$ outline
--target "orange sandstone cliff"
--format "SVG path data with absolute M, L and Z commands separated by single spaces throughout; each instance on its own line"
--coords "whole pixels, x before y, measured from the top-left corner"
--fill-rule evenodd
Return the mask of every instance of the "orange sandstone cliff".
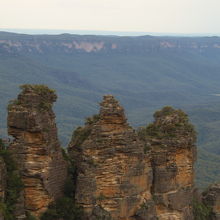
M 192 207 L 194 191 L 194 164 L 196 157 L 196 149 L 195 145 L 196 137 L 193 126 L 189 123 L 187 115 L 180 110 L 176 110 L 170 107 L 165 107 L 160 111 L 159 111 L 154 114 L 155 120 L 152 124 L 148 125 L 145 129 L 141 129 L 139 133 L 141 138 L 145 141 L 146 145 L 150 147 L 153 173 L 153 180 L 151 193 L 154 197 L 157 219 L 165 220 L 174 219 L 172 220 L 185 219 L 189 220 L 193 218 Z
M 52 110 L 52 104 L 57 98 L 54 92 L 45 86 L 37 85 L 27 85 L 22 87 L 22 91 L 16 100 L 12 101 L 8 108 L 8 133 L 15 138 L 9 147 L 9 148 L 18 165 L 22 180 L 24 185 L 24 189 L 21 193 L 15 213 L 17 219 L 25 219 L 25 213 L 29 212 L 34 216 L 38 216 L 46 210 L 49 203 L 62 195 L 65 180 L 67 173 L 66 163 L 63 158 L 62 151 L 57 136 L 57 130 L 55 122 L 55 116 Z
M 77 203 L 83 206 L 88 219 L 97 219 L 101 216 L 106 216 L 106 219 L 121 219 L 128 220 L 135 216 L 138 210 L 146 201 L 150 201 L 152 198 L 150 191 L 152 182 L 152 170 L 149 155 L 144 154 L 143 146 L 134 130 L 128 124 L 123 109 L 113 96 L 104 96 L 104 100 L 101 104 L 100 114 L 94 118 L 88 120 L 85 128 L 81 128 L 81 132 L 85 134 L 85 140 L 79 142 L 77 133 L 73 134 L 73 139 L 69 146 L 69 153 L 76 162 L 78 170 L 76 197 Z

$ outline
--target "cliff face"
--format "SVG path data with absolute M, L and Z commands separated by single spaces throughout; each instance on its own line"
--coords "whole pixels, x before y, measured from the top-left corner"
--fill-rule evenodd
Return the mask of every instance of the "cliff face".
M 53 91 L 44 86 L 34 86 L 28 85 L 22 87 L 22 91 L 19 95 L 17 99 L 11 102 L 8 107 L 8 133 L 15 138 L 9 147 L 9 148 L 18 165 L 22 180 L 24 185 L 24 189 L 20 196 L 17 206 L 16 218 L 21 219 L 25 218 L 24 212 L 30 212 L 33 216 L 38 216 L 47 209 L 49 203 L 62 195 L 63 188 L 67 173 L 66 168 L 66 163 L 63 158 L 59 142 L 57 136 L 57 130 L 55 122 L 55 116 L 52 110 L 52 103 L 56 100 L 56 96 Z
M 74 133 L 72 141 L 69 146 L 70 155 L 75 159 L 78 170 L 76 196 L 76 200 L 78 204 L 82 205 L 86 213 L 88 219 L 96 219 L 101 217 L 101 219 L 124 219 L 122 220 L 134 219 L 137 212 L 147 201 L 149 205 L 152 198 L 150 191 L 152 180 L 152 169 L 150 163 L 150 155 L 144 154 L 143 145 L 138 138 L 134 130 L 129 126 L 125 117 L 123 109 L 113 97 L 109 96 L 104 96 L 104 100 L 101 104 L 100 114 L 92 119 L 88 119 L 86 126 L 84 128 L 78 129 L 78 133 Z M 84 139 L 80 141 L 78 137 L 83 133 L 85 134 Z M 149 220 L 152 213 L 149 213 Z
M 146 128 L 139 130 L 139 137 L 134 130 L 127 124 L 123 109 L 112 96 L 104 96 L 99 115 L 92 119 L 88 119 L 84 128 L 77 129 L 69 146 L 69 151 L 72 158 L 76 161 L 76 165 L 78 169 L 76 196 L 77 203 L 83 206 L 88 219 L 99 218 L 103 219 L 126 220 L 134 219 L 145 220 L 155 219 L 168 220 L 193 219 L 192 208 L 192 204 L 194 185 L 194 173 L 193 168 L 195 160 L 195 133 L 185 114 L 181 111 L 168 107 L 155 114 L 155 122 Z
M 0 54 L 2 52 L 11 54 L 16 53 L 34 54 L 62 53 L 66 54 L 79 53 L 129 53 L 127 52 L 136 53 L 148 53 L 162 51 L 172 51 L 188 50 L 201 53 L 201 52 L 213 50 L 214 51 L 219 52 L 220 46 L 220 41 L 219 37 L 156 37 L 152 36 L 128 37 L 103 36 L 79 35 L 64 34 L 55 36 L 53 35 L 24 35 L 9 33 L 0 32 Z
M 194 164 L 196 157 L 196 150 L 195 146 L 196 136 L 192 125 L 188 121 L 187 115 L 180 110 L 175 110 L 170 107 L 164 107 L 162 110 L 155 113 L 155 121 L 142 131 L 142 136 L 144 136 L 146 144 L 151 147 L 152 162 L 153 176 L 152 193 L 154 196 L 156 211 L 158 219 L 164 220 L 167 219 L 193 219 L 192 208 L 192 204 L 194 189 Z

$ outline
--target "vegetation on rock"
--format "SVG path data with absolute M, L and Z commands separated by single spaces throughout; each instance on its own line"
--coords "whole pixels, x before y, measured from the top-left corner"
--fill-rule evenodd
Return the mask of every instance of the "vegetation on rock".
M 6 184 L 6 189 L 5 200 L 1 201 L 0 208 L 4 216 L 5 220 L 14 220 L 14 214 L 15 206 L 20 194 L 20 192 L 23 188 L 23 184 L 19 173 L 17 169 L 17 166 L 13 159 L 11 154 L 8 150 L 4 145 L 1 139 L 0 140 L 0 146 L 1 144 L 0 151 L 0 156 L 3 158 L 6 165 L 7 172 L 6 179 L 7 177 Z
M 30 92 L 34 94 L 36 94 L 40 96 L 40 101 L 37 106 L 37 109 L 40 111 L 47 111 L 51 109 L 52 107 L 52 102 L 55 101 L 57 96 L 56 95 L 55 90 L 50 89 L 48 86 L 44 85 L 38 85 L 26 84 L 19 87 L 22 89 L 22 93 L 20 94 L 24 94 Z M 28 102 L 27 104 L 29 104 Z M 19 100 L 18 101 L 19 103 Z
M 193 210 L 194 220 L 210 220 L 211 218 L 211 213 L 212 215 L 211 208 L 211 207 L 206 206 L 203 202 L 199 201 L 197 200 L 199 199 L 194 199 L 193 202 Z
M 35 217 L 28 212 L 26 214 L 26 219 L 24 220 L 37 220 L 36 217 Z
M 51 89 L 47 86 L 42 84 L 24 84 L 20 86 L 20 90 L 21 88 L 23 93 L 24 93 L 32 91 L 37 94 L 42 96 L 46 96 L 46 95 L 50 94 L 54 95 L 55 94 L 55 90 Z
M 155 121 L 151 123 L 146 127 L 139 128 L 138 131 L 139 137 L 143 140 L 145 140 L 149 138 L 164 139 L 171 139 L 179 137 L 183 135 L 188 135 L 192 136 L 193 139 L 196 139 L 196 133 L 194 129 L 194 126 L 190 123 L 186 113 L 185 113 L 181 110 L 176 110 L 169 106 L 165 106 L 162 110 L 158 111 L 156 111 L 154 115 Z
M 56 95 L 55 90 L 50 89 L 49 87 L 45 85 L 25 84 L 23 85 L 21 85 L 20 88 L 22 91 L 21 96 L 16 99 L 10 101 L 7 108 L 9 112 L 10 111 L 14 109 L 13 108 L 19 107 L 23 106 L 23 107 L 31 105 L 30 100 L 26 100 L 21 98 L 24 94 L 29 93 L 31 93 L 39 96 L 40 97 L 39 102 L 35 107 L 40 111 L 47 111 L 51 109 L 52 107 L 52 102 L 55 101 L 57 96 Z
M 75 192 L 76 171 L 76 168 L 74 162 L 68 155 L 64 149 L 63 150 L 63 154 L 64 158 L 68 163 L 68 175 L 64 188 L 64 197 L 58 199 L 54 202 L 50 204 L 47 211 L 41 216 L 41 220 L 80 220 L 82 217 L 83 213 L 82 208 L 75 204 L 75 198 L 74 200 Z
M 90 117 L 86 118 L 85 123 L 87 125 L 91 125 L 97 122 L 100 118 L 101 117 L 97 114 L 94 115 Z
M 21 104 L 19 100 L 15 99 L 10 101 L 9 102 L 7 109 L 9 111 L 13 109 L 13 107 Z
M 85 122 L 85 126 L 83 127 L 79 126 L 81 127 L 76 128 L 74 132 L 73 131 L 72 141 L 71 141 L 74 145 L 79 146 L 83 145 L 82 144 L 87 138 L 90 135 L 91 131 L 91 125 L 92 125 L 98 121 L 99 119 L 99 115 L 93 115 L 93 116 L 86 118 Z
M 82 217 L 82 209 L 79 207 L 75 205 L 73 198 L 67 197 L 62 197 L 55 202 L 49 205 L 48 210 L 42 215 L 41 220 L 80 220 Z

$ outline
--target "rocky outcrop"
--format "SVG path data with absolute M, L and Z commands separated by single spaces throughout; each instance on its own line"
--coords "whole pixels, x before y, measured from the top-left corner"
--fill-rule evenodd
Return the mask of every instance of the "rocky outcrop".
M 68 148 L 69 155 L 65 156 L 71 164 L 75 160 L 77 178 L 73 181 L 73 176 L 69 177 L 75 187 L 75 202 L 84 208 L 83 220 L 194 220 L 193 212 L 194 178 L 194 164 L 196 157 L 196 149 L 195 145 L 196 137 L 193 126 L 189 123 L 187 115 L 180 110 L 176 110 L 170 107 L 166 107 L 154 114 L 155 121 L 146 127 L 136 132 L 128 123 L 123 109 L 111 94 L 103 97 L 99 114 L 87 119 L 84 127 L 80 127 L 75 130 Z M 17 99 L 12 101 L 8 107 L 8 132 L 14 138 L 9 147 L 10 154 L 16 162 L 16 168 L 13 173 L 21 177 L 23 184 L 20 191 L 20 195 L 14 208 L 15 219 L 26 219 L 27 213 L 39 218 L 42 213 L 47 210 L 50 203 L 63 196 L 64 185 L 67 177 L 67 164 L 58 140 L 54 114 L 51 107 L 56 98 L 55 93 L 46 86 L 38 85 L 24 85 Z M 220 185 L 214 185 L 203 194 L 202 201 L 206 207 L 212 207 L 212 219 L 219 219 Z M 0 197 L 4 198 L 6 179 L 6 170 L 4 162 L 0 157 Z M 74 203 L 74 199 L 70 201 Z
M 143 143 L 139 140 L 137 134 L 128 124 L 123 109 L 111 94 L 104 97 L 101 105 L 100 114 L 88 119 L 84 128 L 79 128 L 74 132 L 72 140 L 69 146 L 69 152 L 72 158 L 75 160 L 78 171 L 76 194 L 76 202 L 83 207 L 86 214 L 87 219 L 119 219 L 123 220 L 138 219 L 138 213 L 143 214 L 142 207 L 149 206 L 150 212 L 147 212 L 144 219 L 154 219 L 154 208 L 151 207 L 153 203 L 150 191 L 152 182 L 152 170 L 150 162 L 150 156 L 144 153 Z
M 157 219 L 166 220 L 172 219 L 173 220 L 187 219 L 188 220 L 193 219 L 192 208 L 192 204 L 194 188 L 194 164 L 196 157 L 196 150 L 195 146 L 196 136 L 192 125 L 188 121 L 187 115 L 180 110 L 175 110 L 170 107 L 165 107 L 160 111 L 156 112 L 154 115 L 155 119 L 154 123 L 150 124 L 147 128 L 140 131 L 140 136 L 145 140 L 146 146 L 150 147 L 152 158 L 153 180 L 152 188 L 151 192 L 154 198 L 156 210 Z
M 211 213 L 210 215 L 211 215 L 209 219 L 212 220 L 220 220 L 220 184 L 213 184 L 215 185 L 211 185 L 206 191 L 202 193 L 202 202 L 210 209 Z
M 107 95 L 102 102 L 99 115 L 87 119 L 85 127 L 80 127 L 74 132 L 72 140 L 69 146 L 69 152 L 71 157 L 75 160 L 78 171 L 76 194 L 76 200 L 79 205 L 83 206 L 88 219 L 98 219 L 129 220 L 133 219 L 142 220 L 188 220 L 193 219 L 192 203 L 194 190 L 194 164 L 196 157 L 196 150 L 195 145 L 196 137 L 194 129 L 188 120 L 187 115 L 180 110 L 175 110 L 170 107 L 166 107 L 155 113 L 155 122 L 146 127 L 139 130 L 138 135 L 128 124 L 122 108 L 112 95 Z
M 49 203 L 59 197 L 62 196 L 64 184 L 67 174 L 66 163 L 63 157 L 61 148 L 57 136 L 57 130 L 55 122 L 55 116 L 52 110 L 52 104 L 57 98 L 54 92 L 45 86 L 41 85 L 24 85 L 21 92 L 16 100 L 13 100 L 8 107 L 8 132 L 14 139 L 9 148 L 17 163 L 21 176 L 24 185 L 24 189 L 21 193 L 17 206 L 16 218 L 21 219 L 25 218 L 23 210 L 27 213 L 28 212 L 37 217 L 47 209 Z

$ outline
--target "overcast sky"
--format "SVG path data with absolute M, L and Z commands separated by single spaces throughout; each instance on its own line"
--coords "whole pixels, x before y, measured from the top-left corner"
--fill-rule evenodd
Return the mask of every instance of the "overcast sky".
M 38 29 L 95 30 L 120 31 L 153 32 L 176 33 L 220 33 L 220 0 L 0 0 L 0 28 L 6 28 Z

